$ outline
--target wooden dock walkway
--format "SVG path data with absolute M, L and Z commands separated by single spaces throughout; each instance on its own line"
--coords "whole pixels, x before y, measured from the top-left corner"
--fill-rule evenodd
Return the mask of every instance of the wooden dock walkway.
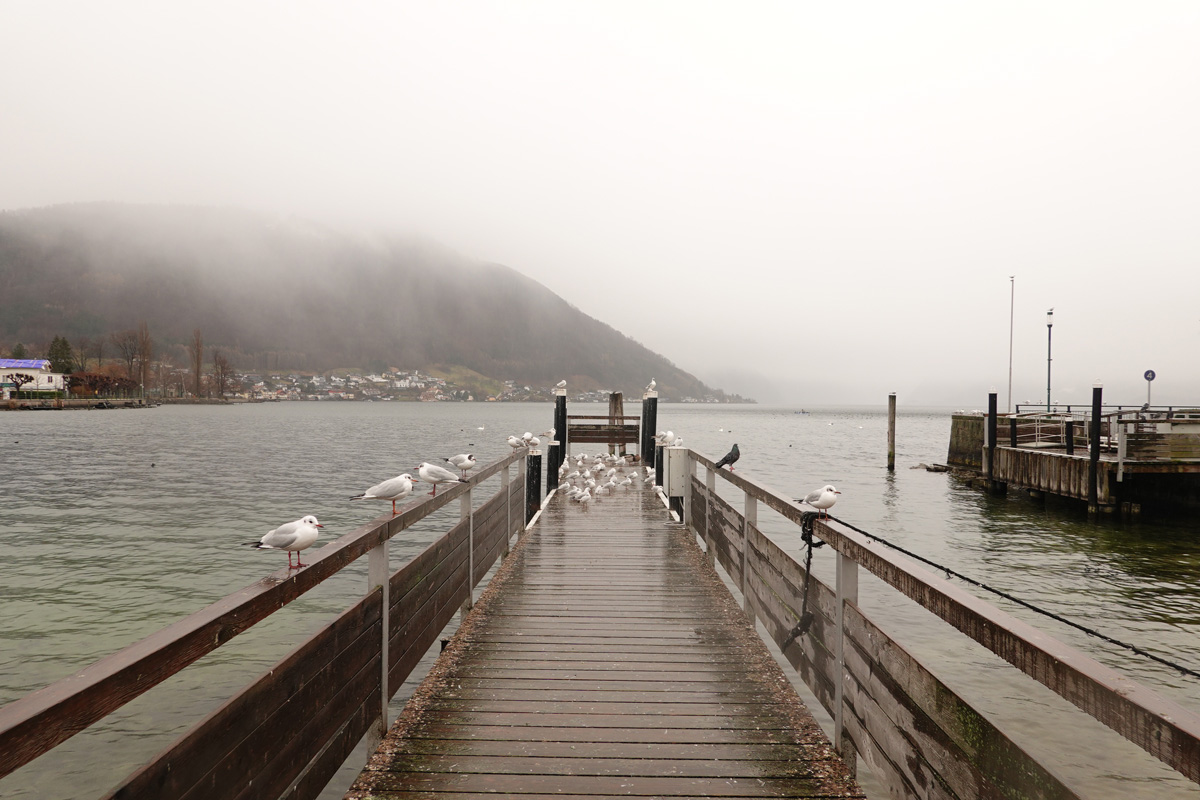
M 347 796 L 359 798 L 462 798 L 498 794 L 527 797 L 863 797 L 862 792 L 703 555 L 690 532 L 671 521 L 655 493 L 631 488 L 583 507 L 557 494 L 505 563 Z

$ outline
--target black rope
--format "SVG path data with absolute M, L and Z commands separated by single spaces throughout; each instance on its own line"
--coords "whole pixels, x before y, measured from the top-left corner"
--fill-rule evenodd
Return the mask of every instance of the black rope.
M 949 578 L 957 578 L 969 584 L 1001 597 L 1025 608 L 1083 632 L 1088 635 L 1122 648 L 1176 670 L 1185 675 L 1200 678 L 1200 673 L 1189 668 L 1154 654 L 1136 646 L 1117 639 L 1023 600 L 1007 592 L 992 587 L 922 556 L 873 533 L 861 529 L 838 518 L 828 517 L 846 527 L 907 556 L 943 572 Z M 811 546 L 807 560 L 811 563 Z M 802 530 L 805 521 L 802 516 Z M 807 596 L 807 579 L 805 592 Z M 811 521 L 807 522 L 811 529 Z M 806 515 L 814 512 L 805 512 Z
M 808 633 L 815 616 L 807 610 L 811 577 L 812 554 L 814 549 L 824 546 L 825 542 L 814 540 L 813 529 L 813 524 L 818 515 L 816 512 L 803 512 L 801 517 L 802 539 L 806 546 L 805 573 L 801 612 L 800 619 L 789 633 L 780 649 L 786 648 L 795 639 Z

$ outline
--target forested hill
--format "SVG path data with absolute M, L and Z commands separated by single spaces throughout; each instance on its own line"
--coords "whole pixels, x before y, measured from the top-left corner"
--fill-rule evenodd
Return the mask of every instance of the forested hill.
M 196 328 L 201 330 L 206 345 L 224 348 L 238 368 L 321 371 L 352 366 L 371 370 L 457 364 L 496 379 L 546 386 L 566 377 L 577 390 L 604 388 L 638 393 L 653 376 L 665 398 L 721 396 L 664 358 L 574 307 L 538 283 L 505 266 L 473 262 L 433 243 L 394 239 L 367 240 L 304 222 L 234 210 L 195 207 L 87 204 L 0 213 L 0 347 L 43 346 L 56 336 L 97 339 L 147 323 L 159 353 L 180 352 Z

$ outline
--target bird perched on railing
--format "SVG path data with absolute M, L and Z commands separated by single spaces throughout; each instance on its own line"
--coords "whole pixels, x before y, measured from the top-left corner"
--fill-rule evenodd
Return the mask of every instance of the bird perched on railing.
M 416 469 L 421 480 L 433 485 L 433 491 L 429 494 L 436 497 L 436 488 L 439 483 L 461 483 L 460 479 L 450 471 L 442 467 L 427 462 L 423 462 Z
M 719 469 L 727 464 L 732 472 L 734 469 L 733 464 L 740 459 L 740 451 L 738 445 L 735 443 L 730 451 L 715 464 L 715 468 Z
M 825 518 L 828 518 L 828 509 L 832 507 L 837 501 L 840 492 L 832 485 L 825 485 L 825 486 L 808 494 L 802 501 L 820 510 Z
M 308 515 L 300 519 L 282 525 L 266 534 L 258 540 L 242 543 L 252 546 L 256 549 L 275 549 L 288 551 L 289 569 L 304 567 L 299 558 L 299 552 L 311 546 L 317 539 L 322 526 L 315 516 Z M 291 557 L 292 552 L 296 552 L 296 564 L 293 568 Z
M 382 482 L 370 488 L 363 493 L 349 498 L 351 500 L 390 500 L 392 504 L 392 514 L 396 514 L 395 503 L 411 494 L 413 489 L 412 477 L 408 472 Z
M 462 478 L 466 479 L 466 473 L 475 467 L 477 462 L 472 454 L 460 454 L 444 459 L 449 463 L 456 468 L 460 470 Z
M 520 437 L 514 435 L 510 435 L 507 439 L 509 446 L 515 449 L 525 446 L 525 441 Z

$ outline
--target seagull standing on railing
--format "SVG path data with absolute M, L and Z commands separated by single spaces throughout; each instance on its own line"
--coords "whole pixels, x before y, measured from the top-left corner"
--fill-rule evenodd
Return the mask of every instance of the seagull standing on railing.
M 299 553 L 313 544 L 319 536 L 319 529 L 323 528 L 315 516 L 308 515 L 300 519 L 286 523 L 269 532 L 258 540 L 242 543 L 258 549 L 275 549 L 288 551 L 289 569 L 307 566 L 300 563 Z M 294 551 L 296 555 L 296 566 L 292 566 L 291 555 Z
M 472 454 L 460 454 L 444 459 L 449 463 L 460 470 L 462 478 L 466 479 L 466 473 L 472 469 L 477 465 L 477 461 Z
M 349 498 L 351 500 L 390 500 L 392 504 L 392 514 L 396 514 L 396 501 L 401 500 L 411 494 L 413 489 L 412 477 L 408 472 L 382 482 L 370 488 L 363 493 Z
M 719 470 L 722 467 L 728 465 L 732 472 L 734 469 L 733 464 L 740 459 L 740 451 L 738 445 L 735 443 L 730 451 L 715 464 L 715 468 Z
M 416 468 L 421 480 L 433 485 L 433 491 L 429 494 L 436 497 L 436 488 L 439 483 L 460 483 L 458 476 L 442 467 L 427 462 L 423 462 Z
M 837 501 L 840 492 L 832 485 L 825 485 L 825 486 L 808 494 L 804 499 L 804 502 L 820 510 L 825 518 L 828 518 L 828 509 L 832 507 Z
M 507 442 L 514 450 L 525 446 L 525 441 L 521 438 L 511 434 L 507 439 Z

